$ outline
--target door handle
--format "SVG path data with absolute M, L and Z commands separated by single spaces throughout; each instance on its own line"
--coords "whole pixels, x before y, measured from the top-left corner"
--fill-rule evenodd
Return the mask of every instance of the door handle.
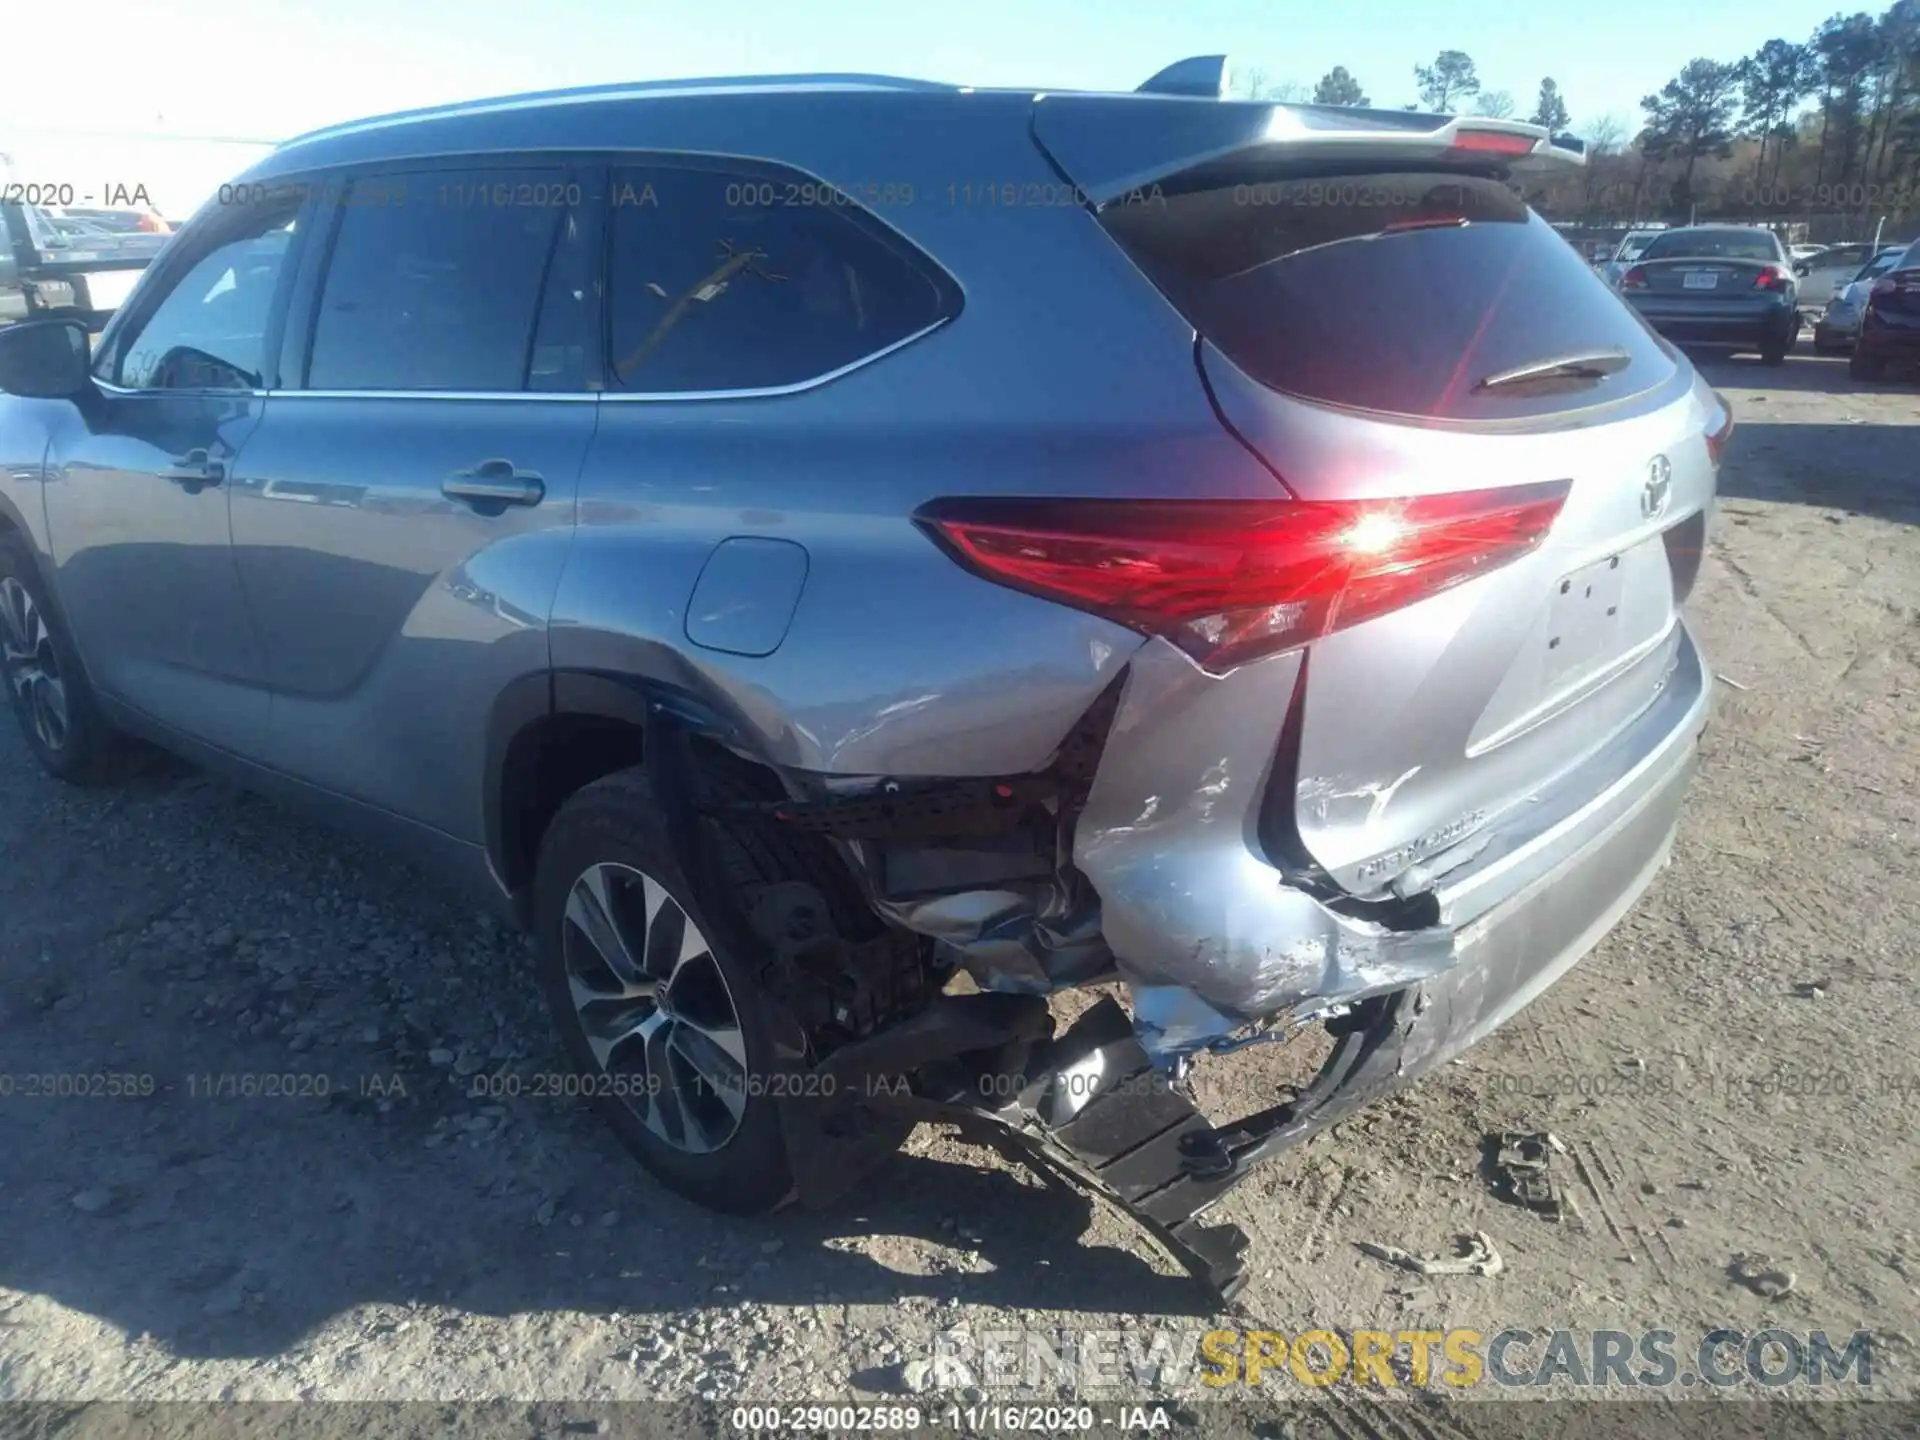
M 225 463 L 211 458 L 206 448 L 195 448 L 158 472 L 159 478 L 182 485 L 193 491 L 207 485 L 218 485 L 226 478 Z
M 543 478 L 536 472 L 516 469 L 509 460 L 491 458 L 470 469 L 456 472 L 443 481 L 442 492 L 449 497 L 477 502 L 510 505 L 535 505 L 543 499 L 545 491 Z

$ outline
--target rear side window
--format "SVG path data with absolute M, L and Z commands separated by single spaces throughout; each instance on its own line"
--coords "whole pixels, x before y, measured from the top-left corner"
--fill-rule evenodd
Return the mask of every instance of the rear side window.
M 1561 236 L 1495 179 L 1427 171 L 1262 179 L 1108 206 L 1101 218 L 1106 227 L 1193 326 L 1244 370 L 1269 387 L 1301 398 L 1384 413 L 1458 420 L 1509 419 L 1591 406 L 1645 390 L 1672 375 L 1673 365 L 1650 333 Z M 1480 389 L 1477 382 L 1552 360 L 1598 354 L 1610 356 L 1604 376 Z
M 609 390 L 630 392 L 687 393 L 781 388 L 817 379 L 915 336 L 958 310 L 958 292 L 948 277 L 899 235 L 832 188 L 798 172 L 737 162 L 677 161 L 613 170 L 608 215 Z
M 1645 260 L 1692 258 L 1735 259 L 1774 263 L 1783 258 L 1777 241 L 1769 234 L 1750 231 L 1701 229 L 1674 231 L 1660 237 L 1650 244 L 1641 258 Z M 1814 264 L 1834 263 L 1824 257 L 1818 257 Z
M 528 168 L 383 174 L 354 181 L 343 197 L 315 318 L 306 383 L 317 390 L 520 391 L 532 372 L 536 389 L 564 388 L 577 359 L 534 344 L 549 265 L 562 241 L 577 237 L 568 200 L 575 197 L 563 171 Z

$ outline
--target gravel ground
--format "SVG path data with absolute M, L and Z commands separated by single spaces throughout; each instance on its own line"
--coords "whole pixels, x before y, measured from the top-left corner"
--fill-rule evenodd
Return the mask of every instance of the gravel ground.
M 936 1339 L 1014 1327 L 1129 1332 L 1145 1344 L 1243 1320 L 1196 1311 L 1191 1285 L 1124 1220 L 930 1127 L 840 1210 L 741 1223 L 706 1214 L 650 1184 L 589 1115 L 570 1102 L 476 1095 L 476 1076 L 562 1069 L 530 984 L 527 942 L 448 902 L 408 870 L 212 779 L 176 770 L 111 793 L 74 792 L 41 778 L 9 723 L 0 742 L 0 1067 L 13 1081 L 0 1106 L 0 1399 L 567 1400 L 688 1396 L 777 1400 L 901 1395 L 926 1384 Z M 1855 387 L 1841 363 L 1799 356 L 1777 372 L 1747 361 L 1706 362 L 1741 421 L 1723 478 L 1723 510 L 1692 609 L 1724 685 L 1673 864 L 1618 932 L 1541 1002 L 1457 1065 L 1267 1168 L 1222 1207 L 1254 1236 L 1257 1268 L 1244 1307 L 1277 1327 L 1586 1326 L 1876 1331 L 1880 1393 L 1907 1393 L 1920 1317 L 1915 957 L 1920 705 L 1920 399 L 1911 383 Z M 1583 1218 L 1559 1225 L 1500 1200 L 1485 1175 L 1484 1136 L 1505 1128 L 1551 1128 L 1569 1147 L 1558 1163 Z M 1423 1278 L 1362 1254 L 1359 1240 L 1436 1253 L 1474 1229 L 1488 1233 L 1506 1261 L 1498 1277 Z M 1289 1056 L 1213 1061 L 1202 1083 L 1218 1104 L 1254 1109 Z M 1740 1254 L 1763 1254 L 1795 1278 L 1788 1294 L 1764 1299 L 1734 1276 Z M 65 1075 L 133 1095 L 46 1095 Z M 1166 1393 L 1213 1396 L 1163 1375 Z

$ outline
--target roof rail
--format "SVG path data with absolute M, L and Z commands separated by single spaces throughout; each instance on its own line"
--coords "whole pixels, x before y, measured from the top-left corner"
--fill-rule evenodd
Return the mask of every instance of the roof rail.
M 1186 57 L 1164 68 L 1138 87 L 1136 93 L 1142 93 L 1216 99 L 1226 98 L 1229 86 L 1229 63 L 1226 55 Z
M 697 92 L 767 90 L 854 90 L 951 91 L 959 88 L 947 83 L 875 74 L 834 72 L 824 73 L 706 77 L 603 83 L 465 100 L 360 118 L 314 129 L 281 141 L 282 147 L 418 120 L 464 116 L 502 110 L 607 100 L 612 101 Z

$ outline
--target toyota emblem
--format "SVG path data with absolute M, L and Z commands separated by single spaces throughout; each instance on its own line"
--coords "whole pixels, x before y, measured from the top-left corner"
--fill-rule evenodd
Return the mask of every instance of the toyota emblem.
M 1647 478 L 1640 491 L 1640 509 L 1644 518 L 1653 519 L 1661 515 L 1667 507 L 1671 486 L 1671 464 L 1664 455 L 1656 455 L 1649 464 Z

